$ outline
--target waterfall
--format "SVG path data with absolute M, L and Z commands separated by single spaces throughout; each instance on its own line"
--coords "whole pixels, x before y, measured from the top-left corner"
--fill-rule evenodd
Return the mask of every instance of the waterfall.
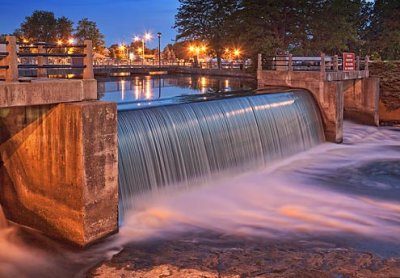
M 119 184 L 122 213 L 134 205 L 136 199 L 143 193 L 158 191 L 168 186 L 178 184 L 186 186 L 208 181 L 214 176 L 232 172 L 239 173 L 247 170 L 261 167 L 275 161 L 310 148 L 324 141 L 323 127 L 318 108 L 309 93 L 299 90 L 299 91 L 274 94 L 262 94 L 227 98 L 209 101 L 180 104 L 120 112 L 118 123 L 119 149 Z
M 8 225 L 7 220 L 5 216 L 1 205 L 0 206 L 0 230 L 4 228 L 8 227 Z

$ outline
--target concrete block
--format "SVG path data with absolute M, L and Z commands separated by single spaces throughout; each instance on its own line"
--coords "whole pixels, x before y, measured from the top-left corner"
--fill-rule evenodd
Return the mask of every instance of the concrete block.
M 84 79 L 82 80 L 83 88 L 83 99 L 86 100 L 96 100 L 98 99 L 97 88 L 97 80 L 93 79 Z
M 51 79 L 44 78 L 40 79 L 32 79 L 31 82 L 22 83 L 18 82 L 6 82 L 0 83 L 0 108 L 22 106 L 42 105 L 63 103 L 80 101 L 83 100 L 97 100 L 97 83 L 96 79 L 80 80 Z
M 0 146 L 0 201 L 8 218 L 13 221 L 35 228 L 53 237 L 69 241 L 81 246 L 86 245 L 109 234 L 117 231 L 118 182 L 117 165 L 117 118 L 116 105 L 112 103 L 94 101 L 88 102 L 61 104 L 28 114 L 29 109 L 16 108 L 15 114 L 1 109 L 3 118 L 0 122 L 2 130 L 8 132 L 8 138 L 4 138 Z M 21 121 L 17 130 L 11 127 L 15 118 Z M 20 112 L 21 117 L 14 117 Z M 6 120 L 11 116 L 14 120 Z M 25 123 L 26 118 L 32 118 Z

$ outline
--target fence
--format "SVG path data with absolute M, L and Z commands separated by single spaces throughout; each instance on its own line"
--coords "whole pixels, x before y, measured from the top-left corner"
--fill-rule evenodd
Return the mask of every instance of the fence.
M 97 68 L 125 68 L 136 67 L 134 68 L 143 67 L 184 67 L 191 68 L 214 69 L 218 69 L 218 63 L 214 61 L 206 62 L 198 62 L 197 65 L 192 61 L 178 60 L 172 60 L 162 59 L 160 65 L 158 61 L 154 60 L 146 60 L 145 62 L 137 61 L 122 60 L 116 59 L 110 59 L 106 61 L 95 62 L 94 67 Z M 240 70 L 248 68 L 252 66 L 252 63 L 248 61 L 223 61 L 221 64 L 221 68 L 224 69 Z
M 39 43 L 28 44 L 16 41 L 16 37 L 12 36 L 7 36 L 5 42 L 0 42 L 0 44 L 5 45 L 5 51 L 0 52 L 0 70 L 4 72 L 4 78 L 0 78 L 8 82 L 15 82 L 19 81 L 19 69 L 23 69 L 36 70 L 36 76 L 39 78 L 48 78 L 47 69 L 83 69 L 83 79 L 94 79 L 93 64 L 92 41 L 86 39 L 82 45 L 63 44 Z
M 295 57 L 291 54 L 283 56 L 271 56 L 263 55 L 259 54 L 258 61 L 258 70 L 290 71 L 309 71 L 332 72 L 343 71 L 343 59 L 337 55 L 331 56 L 326 56 L 322 53 L 320 57 Z M 368 70 L 369 59 L 367 55 L 363 60 L 358 55 L 355 60 L 355 70 Z

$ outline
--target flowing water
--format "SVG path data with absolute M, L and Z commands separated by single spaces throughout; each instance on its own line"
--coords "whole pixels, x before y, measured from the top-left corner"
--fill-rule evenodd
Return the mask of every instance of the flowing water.
M 346 123 L 346 135 L 344 144 L 340 145 L 326 143 L 268 166 L 263 169 L 227 178 L 212 181 L 206 186 L 169 195 L 161 194 L 151 197 L 140 203 L 140 208 L 130 213 L 121 232 L 123 238 L 128 239 L 133 237 L 144 238 L 174 234 L 195 228 L 204 229 L 232 235 L 258 236 L 270 238 L 284 238 L 322 236 L 361 236 L 364 243 L 373 240 L 383 241 L 382 245 L 393 251 L 399 256 L 400 224 L 400 129 L 367 127 Z
M 246 95 L 209 101 L 138 109 L 119 113 L 119 160 L 121 204 L 124 218 L 119 234 L 84 251 L 74 249 L 51 240 L 36 232 L 6 224 L 0 207 L 0 277 L 65 277 L 82 276 L 89 267 L 117 252 L 130 242 L 148 242 L 155 238 L 166 238 L 198 230 L 242 237 L 268 238 L 281 240 L 301 238 L 315 239 L 338 237 L 343 241 L 347 240 L 350 247 L 363 249 L 386 256 L 400 256 L 400 129 L 385 127 L 378 128 L 345 123 L 343 144 L 324 143 L 320 116 L 314 102 L 307 93 L 300 91 L 266 95 Z
M 315 102 L 307 92 L 298 91 L 278 94 L 255 95 L 176 105 L 143 109 L 119 113 L 118 135 L 119 141 L 119 183 L 122 212 L 130 209 L 137 198 L 146 192 L 156 192 L 168 186 L 180 184 L 184 186 L 208 181 L 215 175 L 220 175 L 228 171 L 237 171 L 242 172 L 270 164 L 274 161 L 308 149 L 322 142 L 324 138 L 321 119 Z

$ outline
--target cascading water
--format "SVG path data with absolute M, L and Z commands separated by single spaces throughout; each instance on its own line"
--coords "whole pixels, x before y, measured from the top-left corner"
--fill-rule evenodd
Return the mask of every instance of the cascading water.
M 324 141 L 322 124 L 319 111 L 313 99 L 306 91 L 293 92 L 245 96 L 201 102 L 189 103 L 120 112 L 118 125 L 119 147 L 119 181 L 121 206 L 124 211 L 132 207 L 142 193 L 157 191 L 169 185 L 181 184 L 185 186 L 207 180 L 216 175 L 230 171 L 242 171 L 266 165 L 274 161 L 308 149 Z

